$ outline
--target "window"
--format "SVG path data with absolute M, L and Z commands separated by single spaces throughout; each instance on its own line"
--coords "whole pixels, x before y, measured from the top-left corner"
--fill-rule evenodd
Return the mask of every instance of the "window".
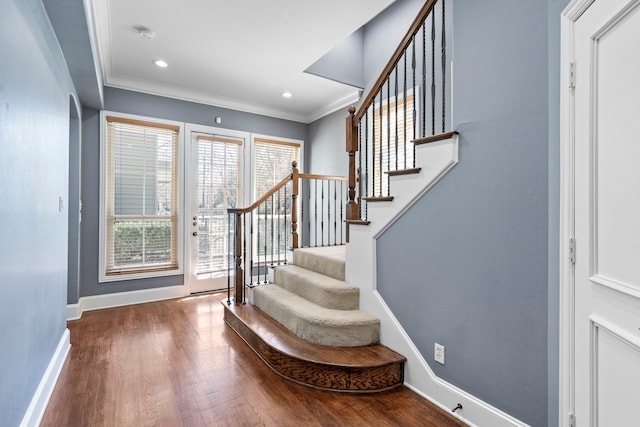
M 101 205 L 101 281 L 109 281 L 180 273 L 179 216 L 179 169 L 178 156 L 182 129 L 175 123 L 141 120 L 111 115 L 105 115 L 102 145 Z
M 397 100 L 395 98 L 382 101 L 382 109 L 379 103 L 369 109 L 371 131 L 374 142 L 374 147 L 370 155 L 373 156 L 374 174 L 375 178 L 373 183 L 374 195 L 379 196 L 384 196 L 388 194 L 388 179 L 384 173 L 390 170 L 413 168 L 413 145 L 410 141 L 417 136 L 418 129 L 414 129 L 414 115 L 418 115 L 414 108 L 414 99 L 413 90 L 405 96 Z
M 258 232 L 255 236 L 254 256 L 259 260 L 285 255 L 287 247 L 291 245 L 291 187 L 288 183 L 285 197 L 285 191 L 276 193 L 269 203 L 265 203 L 258 207 L 254 219 L 254 225 Z M 260 197 L 289 175 L 292 170 L 292 162 L 296 161 L 300 170 L 301 142 L 255 137 L 253 141 L 253 175 L 254 201 Z M 275 235 L 271 245 L 265 245 L 265 235 Z
M 292 162 L 296 161 L 300 169 L 300 142 L 283 141 L 256 137 L 254 140 L 254 159 L 253 163 L 254 199 L 257 199 L 286 177 L 292 170 Z

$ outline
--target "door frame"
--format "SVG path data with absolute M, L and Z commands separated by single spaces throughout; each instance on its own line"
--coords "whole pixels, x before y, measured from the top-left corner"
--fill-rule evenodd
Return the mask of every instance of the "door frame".
M 575 201 L 574 197 L 575 179 L 575 104 L 572 75 L 576 71 L 571 67 L 575 60 L 574 31 L 575 23 L 586 10 L 593 4 L 595 0 L 571 0 L 562 13 L 561 19 L 560 98 L 560 196 L 559 265 L 560 269 L 559 280 L 559 411 L 558 418 L 560 426 L 570 425 L 570 418 L 574 412 L 575 396 L 574 367 L 574 340 L 575 274 L 572 256 L 571 242 L 575 235 Z
M 184 178 L 184 212 L 182 220 L 185 227 L 184 238 L 183 242 L 184 248 L 184 256 L 183 260 L 184 270 L 184 280 L 187 290 L 187 294 L 191 294 L 191 281 L 190 277 L 191 271 L 191 235 L 187 226 L 190 222 L 191 213 L 189 212 L 192 205 L 192 193 L 190 187 L 195 171 L 191 169 L 192 149 L 192 133 L 199 133 L 226 136 L 240 138 L 245 141 L 242 148 L 243 162 L 242 181 L 243 185 L 241 198 L 238 202 L 240 206 L 247 206 L 250 202 L 250 195 L 246 185 L 250 185 L 250 167 L 247 167 L 247 161 L 251 161 L 251 149 L 252 141 L 250 132 L 241 131 L 204 125 L 193 124 L 185 123 L 184 132 L 185 147 L 184 152 L 184 169 L 185 173 Z

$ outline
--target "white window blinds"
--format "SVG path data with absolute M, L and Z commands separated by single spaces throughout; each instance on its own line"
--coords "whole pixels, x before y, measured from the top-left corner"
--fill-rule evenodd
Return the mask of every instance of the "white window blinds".
M 388 195 L 388 180 L 384 173 L 390 170 L 404 169 L 413 167 L 413 147 L 410 141 L 416 137 L 414 126 L 414 117 L 416 113 L 414 105 L 414 94 L 396 100 L 383 101 L 381 110 L 378 104 L 375 105 L 375 111 L 369 110 L 373 115 L 374 143 L 374 176 L 383 178 L 377 179 L 373 183 L 375 195 Z
M 217 274 L 222 272 L 226 275 L 229 268 L 229 243 L 233 238 L 232 230 L 230 230 L 227 209 L 238 207 L 238 197 L 242 197 L 242 181 L 241 168 L 243 140 L 218 136 L 198 135 L 196 138 L 197 144 L 198 168 L 197 189 L 198 245 L 198 274 Z
M 254 138 L 254 160 L 253 164 L 254 182 L 254 199 L 259 198 L 288 175 L 292 170 L 292 162 L 295 160 L 300 168 L 300 143 L 267 139 L 261 138 Z
M 287 247 L 286 241 L 290 241 L 291 207 L 290 199 L 291 195 L 291 183 L 289 183 L 284 191 L 277 192 L 272 198 L 272 202 L 263 204 L 258 207 L 253 218 L 256 235 L 256 243 L 253 247 L 254 254 L 260 263 L 261 257 L 275 259 L 280 254 L 285 254 Z M 261 138 L 254 138 L 253 174 L 254 200 L 259 198 L 289 175 L 292 171 L 292 162 L 296 161 L 300 169 L 300 154 L 301 144 L 294 142 Z M 273 240 L 271 245 L 262 244 L 269 233 L 280 237 Z M 259 239 L 263 239 L 261 244 Z
M 179 126 L 107 116 L 106 120 L 105 197 L 105 276 L 161 271 L 175 270 L 179 269 L 178 252 L 178 155 Z

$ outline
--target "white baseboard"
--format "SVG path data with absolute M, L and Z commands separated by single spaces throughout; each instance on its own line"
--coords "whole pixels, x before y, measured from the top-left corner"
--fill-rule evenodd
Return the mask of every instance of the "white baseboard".
M 67 321 L 80 319 L 82 314 L 80 303 L 75 303 L 77 304 L 68 304 L 67 307 Z
M 39 425 L 47 406 L 64 363 L 71 347 L 69 330 L 65 329 L 63 333 L 56 349 L 32 399 L 19 427 L 35 427 Z
M 187 286 L 180 285 L 176 286 L 172 286 L 125 292 L 83 297 L 80 298 L 78 304 L 71 304 L 67 306 L 67 320 L 76 320 L 81 318 L 83 312 L 102 309 L 130 305 L 170 299 L 183 297 L 189 294 Z

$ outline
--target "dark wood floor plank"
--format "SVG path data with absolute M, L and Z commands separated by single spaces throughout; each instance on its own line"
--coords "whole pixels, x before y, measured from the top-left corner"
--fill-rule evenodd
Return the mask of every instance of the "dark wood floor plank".
M 450 426 L 465 425 L 405 387 L 371 395 L 348 395 L 318 390 L 293 383 L 275 374 L 223 320 L 223 308 L 218 294 L 185 298 L 84 313 L 82 320 L 69 322 L 72 347 L 40 426 L 187 426 Z

